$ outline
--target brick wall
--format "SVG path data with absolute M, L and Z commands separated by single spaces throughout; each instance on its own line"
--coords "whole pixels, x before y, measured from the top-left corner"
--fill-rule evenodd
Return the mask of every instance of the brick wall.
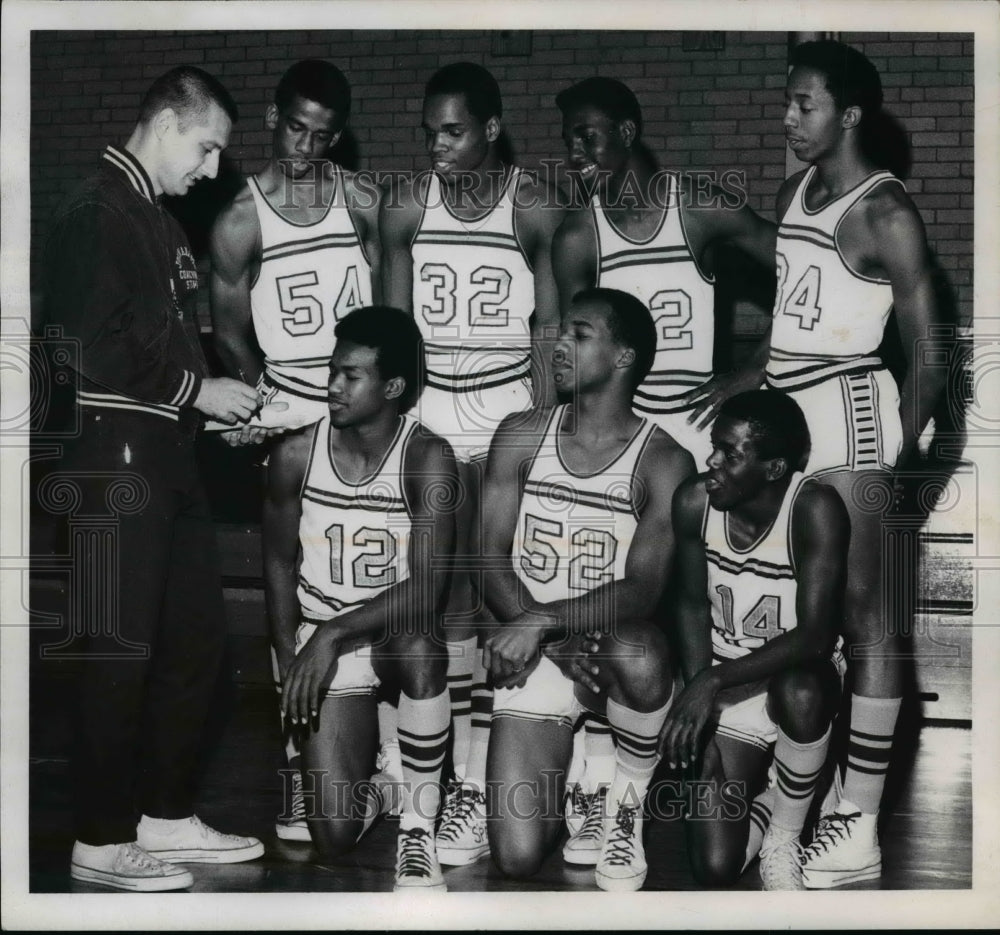
M 131 129 L 142 93 L 153 78 L 176 64 L 197 64 L 219 76 L 235 96 L 242 113 L 227 154 L 240 171 L 254 171 L 266 157 L 268 138 L 262 115 L 283 70 L 302 57 L 325 57 L 342 67 L 353 85 L 355 101 L 344 159 L 362 169 L 407 170 L 427 165 L 419 127 L 423 84 L 437 66 L 463 58 L 484 64 L 497 77 L 505 100 L 504 124 L 517 162 L 531 168 L 563 157 L 554 94 L 574 81 L 595 73 L 617 76 L 633 87 L 643 107 L 646 144 L 665 166 L 745 171 L 751 206 L 771 216 L 776 192 L 785 174 L 785 150 L 781 124 L 787 37 L 785 33 L 728 32 L 724 52 L 684 52 L 681 32 L 533 31 L 530 56 L 493 56 L 491 32 L 389 31 L 103 32 L 33 32 L 31 42 L 31 189 L 33 261 L 48 218 L 65 191 L 90 170 L 106 141 L 123 141 Z M 907 185 L 926 223 L 929 238 L 951 287 L 960 321 L 968 323 L 972 316 L 973 196 L 973 44 L 971 36 L 950 34 L 843 33 L 840 38 L 864 51 L 882 71 L 887 109 L 905 127 L 912 146 L 912 170 Z M 759 332 L 765 317 L 743 311 L 736 318 L 737 331 Z

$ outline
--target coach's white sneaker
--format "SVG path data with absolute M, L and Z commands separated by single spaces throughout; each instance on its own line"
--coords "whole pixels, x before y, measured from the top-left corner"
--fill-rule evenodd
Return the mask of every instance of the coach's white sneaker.
M 569 838 L 563 848 L 563 858 L 568 863 L 581 866 L 593 866 L 598 863 L 604 839 L 604 823 L 607 788 L 603 787 L 593 794 L 580 793 L 577 807 L 582 811 L 583 819 L 578 825 L 578 831 Z
M 420 827 L 400 831 L 397 838 L 397 850 L 394 891 L 446 891 L 447 887 L 444 881 L 431 830 Z
M 768 830 L 761 845 L 759 869 L 763 890 L 770 891 L 804 890 L 802 878 L 802 850 L 798 839 L 800 834 L 772 826 Z
M 226 834 L 216 831 L 203 823 L 197 816 L 175 820 L 152 819 L 144 815 L 138 826 L 138 844 L 145 850 L 164 861 L 180 863 L 190 862 L 203 863 L 233 863 L 251 860 L 264 855 L 264 846 L 257 838 Z
M 88 845 L 78 841 L 74 844 L 71 861 L 71 877 L 75 880 L 135 892 L 158 892 L 190 888 L 194 882 L 192 874 L 187 870 L 152 856 L 134 842 L 97 846 Z
M 812 843 L 804 850 L 802 864 L 804 885 L 811 889 L 824 889 L 881 877 L 881 853 L 877 838 L 876 825 L 877 815 L 862 813 L 850 802 L 843 799 L 835 812 L 821 819 Z
M 471 786 L 454 783 L 448 789 L 442 811 L 442 818 L 436 837 L 437 856 L 442 864 L 450 866 L 461 866 L 473 863 L 489 853 L 486 820 L 486 798 L 483 792 Z
M 599 888 L 606 891 L 630 892 L 640 890 L 648 873 L 642 840 L 642 819 L 641 810 L 621 804 L 615 816 L 605 819 L 605 838 L 595 870 L 595 879 Z
M 278 817 L 275 827 L 276 834 L 279 839 L 288 841 L 309 842 L 311 838 L 305 814 L 305 801 L 302 789 L 302 777 L 300 771 L 292 772 L 291 799 L 286 810 Z

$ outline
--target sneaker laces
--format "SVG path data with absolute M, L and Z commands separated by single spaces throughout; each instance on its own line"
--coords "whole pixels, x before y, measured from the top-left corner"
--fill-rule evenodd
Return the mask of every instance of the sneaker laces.
M 450 844 L 458 839 L 464 826 L 470 821 L 473 812 L 477 805 L 485 801 L 485 796 L 476 789 L 464 786 L 458 783 L 452 783 L 447 790 L 445 803 L 442 810 L 442 819 L 438 834 L 438 839 Z
M 280 819 L 283 823 L 288 824 L 306 820 L 305 809 L 305 799 L 302 786 L 302 775 L 297 771 L 292 774 L 292 785 L 291 802 L 287 817 L 283 815 Z
M 603 836 L 604 803 L 606 796 L 606 789 L 602 789 L 592 794 L 581 793 L 582 804 L 580 809 L 581 813 L 585 814 L 585 818 L 578 833 L 574 837 L 578 840 L 601 840 Z
M 400 831 L 400 849 L 398 863 L 397 876 L 418 877 L 431 877 L 432 865 L 430 849 L 431 837 L 423 827 Z
M 149 869 L 156 869 L 165 863 L 143 849 L 135 842 L 131 842 L 123 845 L 120 855 L 120 863 L 126 863 L 131 865 L 138 869 L 144 870 Z
M 794 839 L 781 838 L 764 844 L 760 853 L 760 867 L 762 879 L 768 889 L 801 889 L 801 872 L 803 851 L 798 841 Z
M 605 844 L 604 863 L 612 865 L 629 865 L 635 856 L 634 835 L 637 813 L 635 808 L 621 805 L 615 817 L 614 825 Z
M 836 812 L 823 817 L 817 827 L 817 831 L 811 844 L 805 849 L 804 854 L 807 859 L 825 852 L 836 845 L 839 841 L 849 839 L 851 835 L 851 826 L 859 818 L 861 813 L 844 814 Z

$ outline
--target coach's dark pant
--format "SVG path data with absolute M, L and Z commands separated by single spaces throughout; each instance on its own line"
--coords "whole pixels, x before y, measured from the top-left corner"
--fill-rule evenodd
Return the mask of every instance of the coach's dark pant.
M 136 840 L 136 814 L 178 819 L 193 814 L 195 769 L 201 736 L 218 677 L 226 634 L 215 532 L 196 466 L 192 431 L 160 416 L 100 409 L 84 409 L 82 435 L 69 445 L 63 468 L 68 489 L 78 490 L 81 499 L 70 520 L 70 549 L 77 555 L 70 591 L 70 626 L 86 635 L 73 775 L 78 840 L 96 845 Z

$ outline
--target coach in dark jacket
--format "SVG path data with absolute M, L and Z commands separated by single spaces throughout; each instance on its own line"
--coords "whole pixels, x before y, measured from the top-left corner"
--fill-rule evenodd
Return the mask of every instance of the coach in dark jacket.
M 196 68 L 177 68 L 156 80 L 146 95 L 135 130 L 123 147 L 108 146 L 98 171 L 71 196 L 55 217 L 44 254 L 46 324 L 62 326 L 64 337 L 78 340 L 80 435 L 67 445 L 63 479 L 79 497 L 74 516 L 87 518 L 82 538 L 78 522 L 75 548 L 83 552 L 83 572 L 70 593 L 74 630 L 87 636 L 73 773 L 77 828 L 71 868 L 72 878 L 126 890 L 150 891 L 186 888 L 194 879 L 178 862 L 234 862 L 261 856 L 264 847 L 256 839 L 218 833 L 193 816 L 196 754 L 222 660 L 225 624 L 214 530 L 196 465 L 193 438 L 204 414 L 231 424 L 250 416 L 260 403 L 255 390 L 239 381 L 208 377 L 192 310 L 198 275 L 185 235 L 159 202 L 162 195 L 182 195 L 200 178 L 215 176 L 237 112 L 231 97 L 214 78 Z

